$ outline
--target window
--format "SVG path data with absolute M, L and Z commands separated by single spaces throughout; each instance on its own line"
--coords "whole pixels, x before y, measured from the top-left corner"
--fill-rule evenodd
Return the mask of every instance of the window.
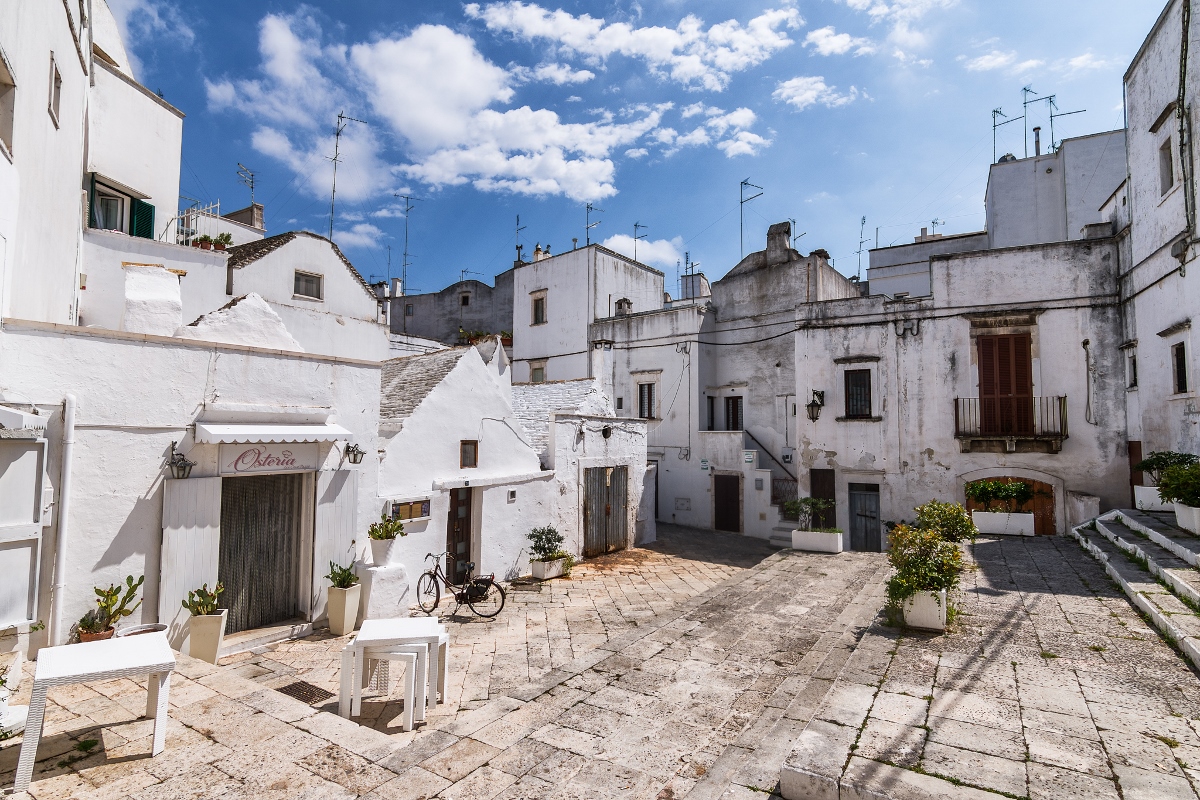
M 1174 390 L 1176 394 L 1188 393 L 1187 366 L 1186 351 L 1184 343 L 1180 343 L 1172 346 L 1172 361 L 1174 376 Z
M 1160 195 L 1164 195 L 1174 186 L 1174 175 L 1173 160 L 1171 144 L 1171 139 L 1169 136 L 1160 147 L 1159 152 L 1160 190 Z
M 15 115 L 15 102 L 16 86 L 10 70 L 4 59 L 0 56 L 0 148 L 11 155 L 13 144 L 13 134 Z
M 546 323 L 546 296 L 543 294 L 532 298 L 532 325 L 540 325 Z
M 623 410 L 623 397 L 616 397 L 616 410 Z
M 845 417 L 850 418 L 871 418 L 871 372 L 868 368 L 845 371 Z
M 1028 435 L 1035 431 L 1035 422 L 1032 372 L 1032 336 L 1028 333 L 977 336 L 979 375 L 979 422 L 981 432 L 986 435 Z
M 465 307 L 470 305 L 470 294 L 462 294 L 460 297 L 460 305 Z
M 50 64 L 50 79 L 48 108 L 56 129 L 59 125 L 61 102 L 62 81 L 61 74 L 56 63 L 54 53 L 51 51 Z
M 319 300 L 323 298 L 322 292 L 323 288 L 323 276 L 296 271 L 294 283 L 294 295 L 296 296 Z
M 530 362 L 530 382 L 535 383 L 540 383 L 545 382 L 545 377 L 546 361 Z
M 405 304 L 405 316 L 410 317 L 414 316 L 414 308 L 413 304 Z
M 124 231 L 123 216 L 124 204 L 123 199 L 118 196 L 103 194 L 98 191 L 95 198 L 95 225 L 98 229 Z
M 476 468 L 478 465 L 478 442 L 475 440 L 462 440 L 460 443 L 460 468 Z
M 1128 352 L 1126 358 L 1126 366 L 1127 388 L 1136 388 L 1138 384 L 1137 363 L 1137 357 L 1135 352 Z
M 430 500 L 425 499 L 407 502 L 392 502 L 392 518 L 401 520 L 418 519 L 430 516 Z
M 656 418 L 655 412 L 656 408 L 655 404 L 656 384 L 652 383 L 638 383 L 638 417 L 645 419 L 652 419 Z
M 706 431 L 712 431 L 716 430 L 716 398 L 712 396 L 706 396 L 707 412 L 707 418 Z
M 725 418 L 726 430 L 731 431 L 736 431 L 743 430 L 743 398 L 740 396 L 725 397 Z

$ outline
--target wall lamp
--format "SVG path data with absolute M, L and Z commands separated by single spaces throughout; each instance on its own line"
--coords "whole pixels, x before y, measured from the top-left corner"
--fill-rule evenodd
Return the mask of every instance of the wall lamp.
M 344 452 L 347 459 L 351 464 L 356 465 L 361 463 L 365 455 L 365 451 L 356 444 L 351 443 L 347 445 Z
M 821 411 L 824 405 L 824 391 L 813 390 L 812 395 L 812 400 L 806 406 L 807 414 L 810 421 L 815 422 L 819 419 Z
M 196 464 L 196 462 L 188 460 L 183 454 L 176 449 L 177 442 L 172 442 L 171 447 L 171 456 L 168 460 L 167 464 L 174 479 L 185 479 L 189 477 L 192 469 Z

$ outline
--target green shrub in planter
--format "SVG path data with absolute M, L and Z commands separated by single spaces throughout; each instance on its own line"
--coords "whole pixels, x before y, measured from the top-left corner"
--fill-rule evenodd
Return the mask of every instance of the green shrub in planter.
M 1148 473 L 1156 486 L 1160 483 L 1163 472 L 1170 467 L 1182 466 L 1186 467 L 1200 462 L 1200 457 L 1193 454 L 1168 451 L 1156 451 L 1140 462 L 1133 466 L 1133 470 Z
M 975 541 L 978 531 L 970 515 L 959 503 L 945 503 L 934 500 L 915 508 L 917 515 L 915 527 L 939 532 L 943 539 L 952 542 Z
M 1157 482 L 1159 493 L 1164 502 L 1177 503 L 1192 507 L 1200 507 L 1200 463 L 1192 463 L 1188 465 L 1178 464 L 1164 468 Z
M 966 484 L 964 491 L 967 498 L 983 505 L 985 510 L 990 511 L 998 510 L 1009 513 L 1020 513 L 1025 505 L 1035 497 L 1036 493 L 1031 485 L 1022 481 L 1008 482 L 997 480 L 981 480 Z
M 957 587 L 963 566 L 961 551 L 955 542 L 945 540 L 938 531 L 898 524 L 890 533 L 888 559 L 896 571 L 887 584 L 887 593 L 890 607 L 898 609 L 904 601 L 920 592 L 938 592 L 944 589 L 951 590 Z
M 785 519 L 797 521 L 797 528 L 801 530 L 807 530 L 811 529 L 812 520 L 816 514 L 835 505 L 834 501 L 820 498 L 805 497 L 783 502 L 783 515 Z
M 546 526 L 532 529 L 527 536 L 530 542 L 530 550 L 534 557 L 533 560 L 542 561 L 550 561 L 562 557 L 561 553 L 564 538 L 554 526 Z
M 343 589 L 348 589 L 360 582 L 359 578 L 355 572 L 352 565 L 344 568 L 333 561 L 329 561 L 330 571 L 325 577 L 329 581 L 334 588 Z
M 390 517 L 386 511 L 382 513 L 379 521 L 371 523 L 368 529 L 368 535 L 370 539 L 377 540 L 390 540 L 408 535 L 406 534 L 403 523 L 400 519 Z

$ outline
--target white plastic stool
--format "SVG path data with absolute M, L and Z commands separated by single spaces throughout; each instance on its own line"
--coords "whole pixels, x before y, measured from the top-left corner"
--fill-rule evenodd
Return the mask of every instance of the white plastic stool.
M 401 721 L 404 732 L 412 730 L 414 721 L 424 719 L 424 698 L 427 676 L 420 668 L 427 665 L 428 649 L 426 645 L 418 644 L 391 645 L 371 648 L 358 646 L 357 637 L 342 649 L 340 685 L 339 714 L 347 718 L 361 715 L 362 688 L 369 682 L 369 670 L 364 668 L 368 659 L 372 662 L 397 660 L 404 662 L 405 671 L 403 679 L 404 701 Z M 418 692 L 422 695 L 420 704 L 417 698 Z
M 417 657 L 415 672 L 407 667 L 404 680 L 413 684 L 414 696 L 413 703 L 414 721 L 424 721 L 428 694 L 429 664 L 431 648 L 423 644 L 395 644 L 382 647 L 368 647 L 363 650 L 366 666 L 358 687 L 361 695 L 361 688 L 366 687 L 375 677 L 378 690 L 387 693 L 390 683 L 388 665 L 388 660 L 399 660 L 399 655 L 412 654 Z

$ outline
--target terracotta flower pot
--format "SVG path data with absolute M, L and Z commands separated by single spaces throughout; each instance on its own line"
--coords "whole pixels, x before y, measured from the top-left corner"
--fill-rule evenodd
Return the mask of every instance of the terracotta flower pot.
M 214 243 L 213 248 L 218 251 L 222 251 L 226 250 L 226 245 L 223 243 Z
M 99 633 L 89 633 L 81 631 L 79 633 L 79 638 L 82 643 L 106 640 L 113 636 L 116 629 L 111 627 L 106 630 Z
M 201 249 L 208 250 L 212 249 L 212 242 L 200 242 Z

